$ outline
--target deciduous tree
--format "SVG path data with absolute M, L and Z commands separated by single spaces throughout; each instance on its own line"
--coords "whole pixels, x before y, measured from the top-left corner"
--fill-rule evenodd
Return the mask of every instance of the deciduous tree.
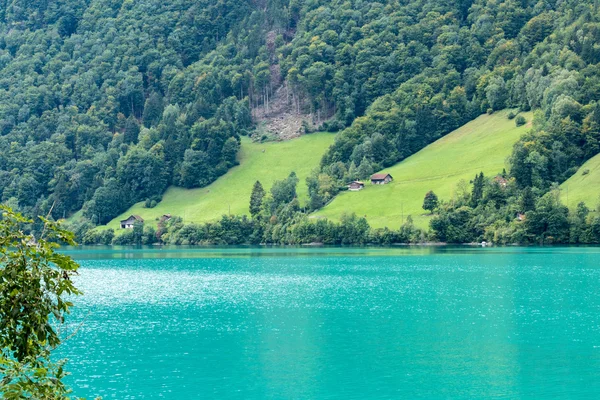
M 73 305 L 70 299 L 81 293 L 72 282 L 72 276 L 77 273 L 78 264 L 67 255 L 57 252 L 58 243 L 74 244 L 72 233 L 65 231 L 57 224 L 44 218 L 40 218 L 43 225 L 42 234 L 37 237 L 24 233 L 26 225 L 35 222 L 1 205 L 2 217 L 0 221 L 0 348 L 0 375 L 2 379 L 0 393 L 4 399 L 67 399 L 70 389 L 63 383 L 66 373 L 63 367 L 66 360 L 54 361 L 53 352 L 64 338 L 59 335 L 58 327 L 63 324 Z

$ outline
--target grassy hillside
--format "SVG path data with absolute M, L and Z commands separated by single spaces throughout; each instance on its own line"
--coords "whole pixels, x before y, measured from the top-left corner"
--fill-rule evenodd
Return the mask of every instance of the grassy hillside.
M 404 218 L 411 214 L 417 226 L 426 227 L 429 219 L 422 208 L 423 198 L 427 191 L 432 190 L 442 199 L 449 199 L 458 181 L 462 179 L 470 180 L 481 170 L 487 175 L 498 174 L 505 166 L 505 162 L 518 138 L 529 129 L 530 124 L 517 128 L 514 120 L 507 120 L 508 110 L 489 115 L 483 115 L 430 145 L 416 154 L 396 165 L 383 171 L 391 173 L 395 181 L 385 186 L 366 185 L 365 189 L 359 192 L 344 192 L 314 216 L 337 219 L 345 212 L 354 212 L 361 216 L 365 216 L 373 227 L 389 227 L 395 229 L 402 224 Z M 532 117 L 531 113 L 525 113 L 526 120 L 531 121 Z
M 589 160 L 570 178 L 561 185 L 561 197 L 563 202 L 571 208 L 575 208 L 579 202 L 584 202 L 591 209 L 595 209 L 600 201 L 600 154 Z
M 196 222 L 197 223 L 215 220 L 228 213 L 241 215 L 248 214 L 249 201 L 252 187 L 256 180 L 260 180 L 266 190 L 270 189 L 274 181 L 286 178 L 291 171 L 295 171 L 299 178 L 298 192 L 301 203 L 307 201 L 308 196 L 305 180 L 313 168 L 317 167 L 322 156 L 333 141 L 335 135 L 327 133 L 316 133 L 285 142 L 254 143 L 244 136 L 238 157 L 240 165 L 233 168 L 216 181 L 207 187 L 189 190 L 176 187 L 169 188 L 158 205 L 153 209 L 144 208 L 144 202 L 137 203 L 121 215 L 112 220 L 106 227 L 115 229 L 119 228 L 119 221 L 132 214 L 140 215 L 149 223 L 156 226 L 156 218 L 168 213 L 183 217 L 186 223 Z

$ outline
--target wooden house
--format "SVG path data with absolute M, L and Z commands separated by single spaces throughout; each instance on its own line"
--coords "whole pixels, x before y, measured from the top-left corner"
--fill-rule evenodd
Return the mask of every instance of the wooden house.
M 161 216 L 159 220 L 159 223 L 164 223 L 168 221 L 172 218 L 171 214 L 165 214 Z
M 494 182 L 496 182 L 502 189 L 506 188 L 508 184 L 508 180 L 505 178 L 499 175 L 494 178 Z
M 360 181 L 352 181 L 348 186 L 348 190 L 351 191 L 359 191 L 363 189 L 364 187 L 364 183 Z
M 386 184 L 392 181 L 393 181 L 393 177 L 390 174 L 386 173 L 380 173 L 376 174 L 371 175 L 371 184 L 380 184 L 378 185 Z
M 143 225 L 144 221 L 143 218 L 137 215 L 132 215 L 127 218 L 128 219 L 122 220 L 120 222 L 121 229 L 133 229 L 135 224 L 138 223 L 142 223 Z

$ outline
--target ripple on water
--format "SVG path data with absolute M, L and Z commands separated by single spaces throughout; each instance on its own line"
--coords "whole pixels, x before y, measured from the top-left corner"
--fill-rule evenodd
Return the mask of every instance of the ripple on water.
M 555 251 L 524 251 L 447 253 L 403 256 L 340 255 L 201 258 L 105 259 L 83 260 L 77 283 L 86 294 L 80 299 L 68 329 L 82 328 L 61 350 L 69 358 L 77 395 L 125 399 L 156 398 L 388 398 L 421 396 L 426 398 L 533 397 L 533 393 L 589 395 L 600 391 L 600 306 L 598 254 L 559 249 Z

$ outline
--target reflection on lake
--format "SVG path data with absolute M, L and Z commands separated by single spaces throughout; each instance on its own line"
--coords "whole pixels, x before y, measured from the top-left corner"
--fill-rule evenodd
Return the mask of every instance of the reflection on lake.
M 569 397 L 596 398 L 600 393 L 600 248 L 485 248 L 448 247 L 354 248 L 178 248 L 92 248 L 66 251 L 83 265 L 76 283 L 85 291 L 71 320 L 70 330 L 84 322 L 77 335 L 61 347 L 61 354 L 69 358 L 70 381 L 79 396 L 125 399 L 159 398 L 168 399 L 300 399 L 467 398 L 499 397 L 514 398 Z

